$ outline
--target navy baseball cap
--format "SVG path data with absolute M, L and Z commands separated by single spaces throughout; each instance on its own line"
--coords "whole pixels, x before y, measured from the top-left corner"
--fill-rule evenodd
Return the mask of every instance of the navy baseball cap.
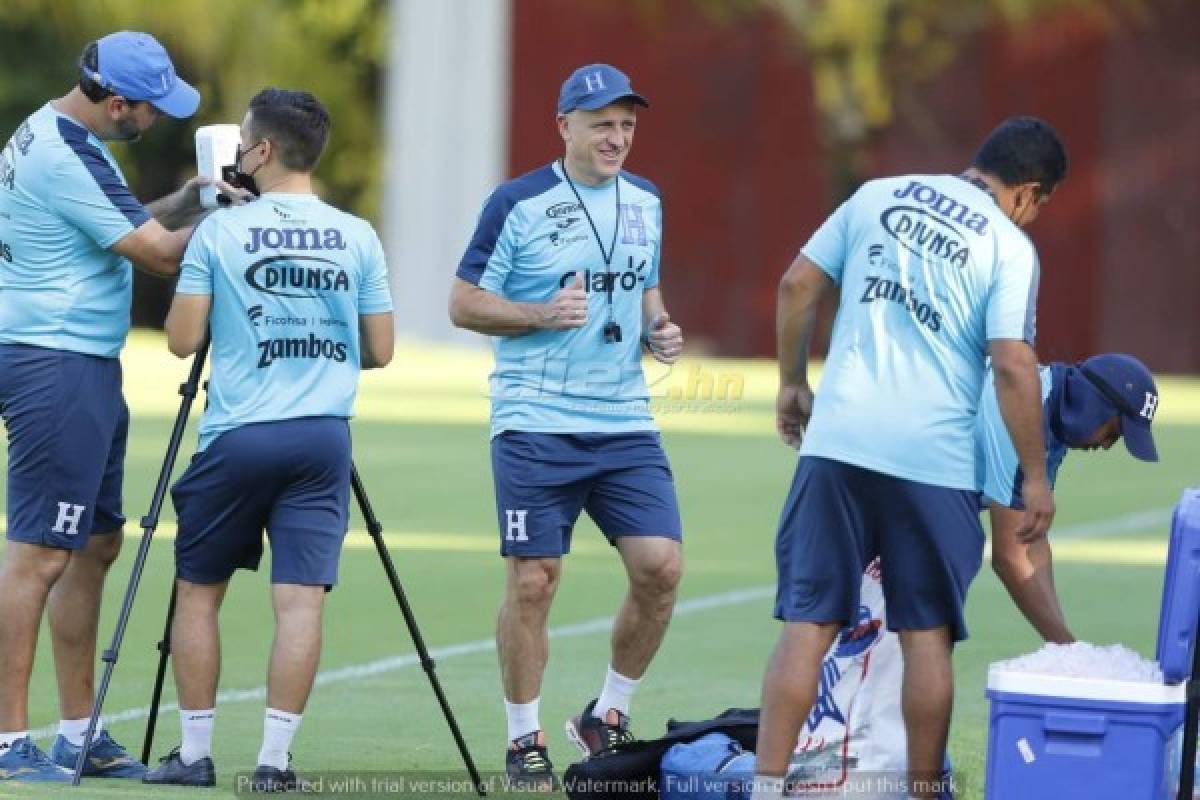
M 201 98 L 198 91 L 178 76 L 165 49 L 152 35 L 143 32 L 121 31 L 97 39 L 97 71 L 92 71 L 84 66 L 85 75 L 104 89 L 133 101 L 147 101 L 167 115 L 178 118 L 191 117 L 197 109 Z
M 602 108 L 622 99 L 628 99 L 639 105 L 649 108 L 649 103 L 644 97 L 633 90 L 628 76 L 613 66 L 605 64 L 592 64 L 577 68 L 561 87 L 557 108 L 559 115 L 578 109 L 593 111 Z
M 1151 373 L 1137 358 L 1123 354 L 1103 354 L 1089 358 L 1079 365 L 1080 371 L 1091 384 L 1113 404 L 1120 414 L 1120 425 L 1127 449 L 1135 457 L 1144 461 L 1158 461 L 1158 455 L 1151 431 L 1151 425 L 1158 405 L 1159 395 Z

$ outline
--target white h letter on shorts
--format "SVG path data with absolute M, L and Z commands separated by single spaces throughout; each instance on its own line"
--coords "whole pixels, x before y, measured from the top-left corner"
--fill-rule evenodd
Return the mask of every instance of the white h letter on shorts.
M 526 531 L 526 523 L 527 509 L 516 510 L 506 509 L 507 525 L 506 541 L 515 542 L 528 542 L 529 540 Z
M 66 503 L 59 501 L 58 506 L 58 515 L 52 531 L 56 533 L 65 533 L 72 535 L 78 535 L 78 525 L 86 506 Z

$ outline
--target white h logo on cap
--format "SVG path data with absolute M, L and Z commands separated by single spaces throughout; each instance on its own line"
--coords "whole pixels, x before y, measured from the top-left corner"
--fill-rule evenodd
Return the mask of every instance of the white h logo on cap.
M 596 71 L 584 76 L 585 85 L 588 93 L 606 89 L 603 79 L 603 75 L 600 71 Z
M 1146 391 L 1144 406 L 1139 415 L 1152 422 L 1156 410 L 1158 399 L 1157 395 Z

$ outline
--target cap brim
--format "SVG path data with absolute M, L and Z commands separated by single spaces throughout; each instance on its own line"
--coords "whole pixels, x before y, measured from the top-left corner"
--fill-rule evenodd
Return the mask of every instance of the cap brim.
M 582 102 L 574 107 L 578 109 L 592 111 L 606 107 L 621 100 L 629 100 L 638 105 L 648 108 L 649 104 L 647 100 L 639 94 L 630 92 L 617 92 L 607 95 L 600 95 L 589 98 L 587 102 Z
M 1123 416 L 1122 421 L 1122 432 L 1127 450 L 1137 459 L 1149 462 L 1155 462 L 1159 459 L 1151 431 L 1149 426 L 1137 423 L 1131 423 Z
M 200 94 L 195 88 L 180 78 L 177 78 L 174 87 L 164 96 L 148 101 L 160 111 L 172 117 L 181 119 L 190 117 L 197 111 L 200 101 Z

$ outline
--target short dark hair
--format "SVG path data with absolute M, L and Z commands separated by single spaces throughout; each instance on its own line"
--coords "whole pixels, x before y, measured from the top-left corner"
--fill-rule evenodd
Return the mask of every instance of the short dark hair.
M 93 103 L 98 103 L 118 93 L 105 87 L 93 79 L 92 75 L 99 73 L 98 56 L 98 44 L 95 40 L 86 45 L 80 58 L 79 64 L 80 76 L 78 85 L 83 94 Z M 130 106 L 135 106 L 149 101 L 131 99 L 126 97 L 125 99 Z
M 284 166 L 291 170 L 311 173 L 316 167 L 328 140 L 331 124 L 327 110 L 313 94 L 303 91 L 267 88 L 255 95 L 248 106 L 251 113 L 250 128 L 256 137 L 269 139 Z
M 88 99 L 94 103 L 99 102 L 114 94 L 111 90 L 106 89 L 91 77 L 93 73 L 98 73 L 98 45 L 95 40 L 86 45 L 80 58 L 79 66 L 80 70 L 79 88 Z
M 972 165 L 981 171 L 997 178 L 1009 187 L 1031 182 L 1040 184 L 1042 194 L 1049 194 L 1067 173 L 1067 158 L 1065 149 L 1055 129 L 1049 123 L 1034 117 L 1020 116 L 1006 119 L 987 136 L 974 157 Z

